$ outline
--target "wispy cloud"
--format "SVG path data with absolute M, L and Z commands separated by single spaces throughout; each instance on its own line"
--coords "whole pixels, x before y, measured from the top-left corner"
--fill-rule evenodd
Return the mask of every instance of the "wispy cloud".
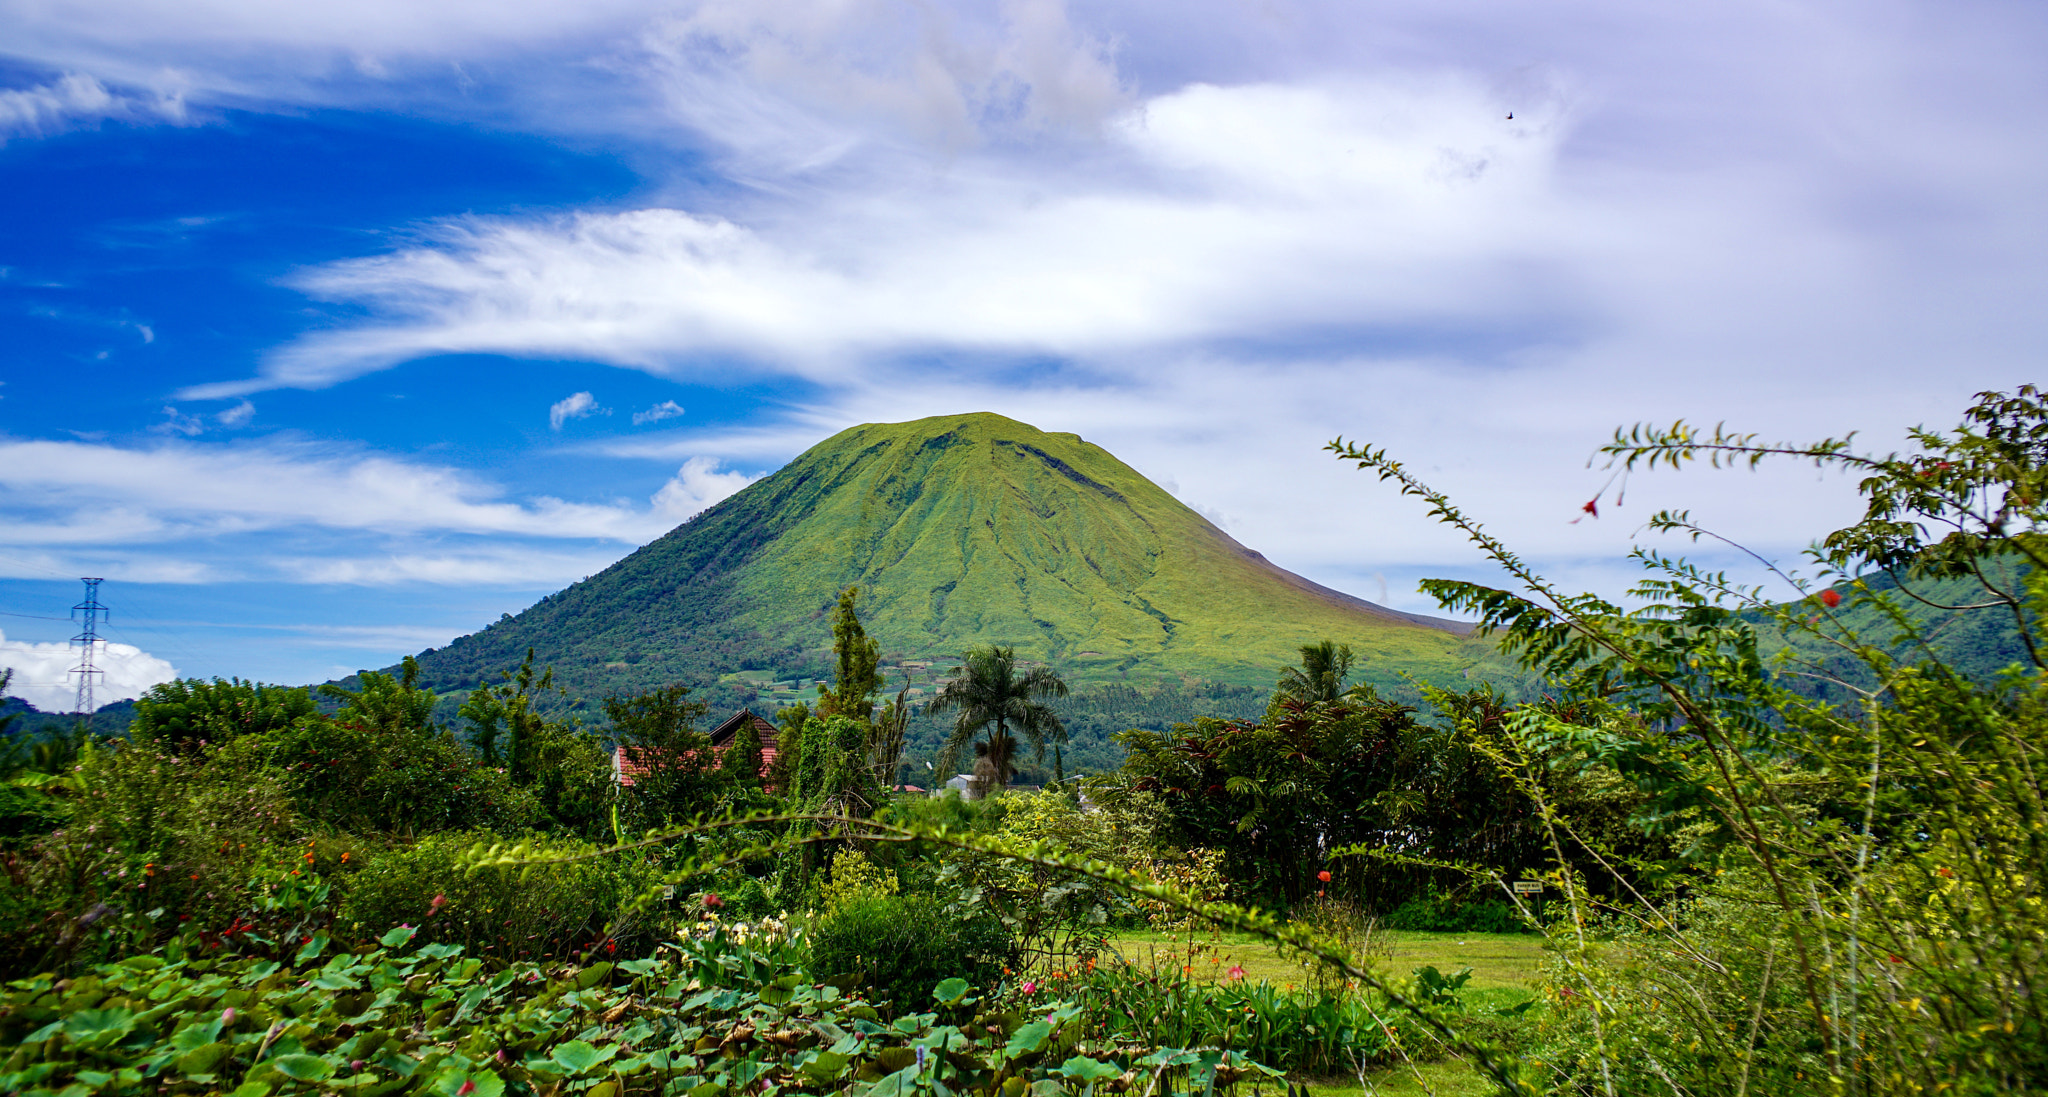
M 496 545 L 465 553 L 398 553 L 376 556 L 287 557 L 271 562 L 283 576 L 294 582 L 378 587 L 420 583 L 451 586 L 561 586 L 607 568 L 621 556 L 619 551 L 559 552 L 529 549 L 511 545 Z
M 550 429 L 559 432 L 568 420 L 585 418 L 597 414 L 610 415 L 609 409 L 599 407 L 592 393 L 585 391 L 579 391 L 551 405 L 549 412 Z
M 632 421 L 635 426 L 681 417 L 685 414 L 685 409 L 673 400 L 668 400 L 633 415 Z
M 1559 239 L 1582 213 L 1549 183 L 1563 125 L 1506 121 L 1490 90 L 1473 82 L 1444 77 L 1412 84 L 1195 88 L 1155 98 L 1120 118 L 1106 136 L 1121 171 L 1017 178 L 1015 163 L 947 181 L 937 189 L 846 193 L 768 227 L 673 208 L 573 215 L 547 220 L 467 219 L 440 225 L 427 245 L 305 271 L 297 282 L 314 296 L 369 307 L 377 322 L 308 336 L 272 355 L 259 379 L 194 387 L 188 394 L 219 396 L 268 387 L 321 387 L 428 353 L 471 352 L 587 358 L 674 376 L 703 376 L 708 363 L 737 354 L 760 371 L 833 381 L 853 363 L 926 349 L 1089 355 L 1192 340 L 1288 338 L 1298 330 L 1422 324 L 1523 325 L 1560 303 L 1544 285 L 1568 284 L 1586 257 Z
M 139 450 L 106 444 L 0 440 L 0 503 L 16 514 L 35 512 L 36 520 L 0 526 L 0 544 L 14 542 L 17 531 L 62 528 L 65 515 L 125 514 L 138 536 L 160 541 L 299 526 L 395 533 L 434 531 L 641 543 L 668 528 L 666 513 L 620 505 L 574 503 L 547 496 L 508 501 L 503 488 L 455 468 L 421 464 L 360 450 L 274 441 L 248 445 L 213 446 L 173 443 Z M 84 536 L 106 528 L 97 520 L 74 526 Z
M 183 96 L 173 89 L 153 94 L 114 90 L 92 75 L 72 72 L 46 83 L 26 88 L 0 89 L 0 143 L 10 136 L 43 136 L 107 120 L 183 123 L 189 118 Z M 146 343 L 153 336 L 147 327 L 141 327 Z

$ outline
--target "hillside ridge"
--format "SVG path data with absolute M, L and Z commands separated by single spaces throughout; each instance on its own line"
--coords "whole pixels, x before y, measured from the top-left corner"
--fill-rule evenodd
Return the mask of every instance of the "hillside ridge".
M 1072 433 L 1049 433 L 989 411 L 849 427 L 603 571 L 445 648 L 419 656 L 431 682 L 458 689 L 517 661 L 528 647 L 587 695 L 668 681 L 704 682 L 746 673 L 749 681 L 783 681 L 821 672 L 830 640 L 824 614 L 847 585 L 859 585 L 865 626 L 900 663 L 952 659 L 968 646 L 999 643 L 1060 669 L 1071 681 L 1204 680 L 1268 684 L 1301 644 L 1328 638 L 1352 644 L 1378 675 L 1451 669 L 1463 624 L 1385 608 L 1291 573 L 1231 536 L 1103 449 Z

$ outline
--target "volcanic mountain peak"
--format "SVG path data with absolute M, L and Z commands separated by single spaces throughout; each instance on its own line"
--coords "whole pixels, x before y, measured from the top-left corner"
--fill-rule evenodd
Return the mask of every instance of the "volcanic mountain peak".
M 1464 626 L 1386 609 L 1314 583 L 1271 564 L 1098 446 L 1069 433 L 1048 433 L 990 412 L 850 427 L 600 574 L 422 660 L 435 680 L 448 685 L 517 658 L 530 645 L 571 684 L 610 690 L 758 668 L 783 677 L 817 668 L 830 641 L 824 613 L 844 587 L 858 584 L 865 628 L 890 652 L 949 659 L 973 644 L 1014 645 L 1021 656 L 1055 664 L 1073 681 L 1143 676 L 1268 683 L 1301 644 L 1328 638 L 1345 642 L 1385 669 L 1446 665 Z

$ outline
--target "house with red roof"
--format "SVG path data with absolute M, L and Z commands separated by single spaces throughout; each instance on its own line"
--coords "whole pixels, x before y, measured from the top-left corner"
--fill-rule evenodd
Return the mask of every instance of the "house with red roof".
M 753 734 L 760 745 L 761 765 L 759 776 L 764 782 L 779 751 L 779 731 L 772 723 L 748 709 L 743 708 L 710 731 L 712 751 L 722 757 L 741 734 Z M 649 767 L 640 760 L 634 758 L 625 746 L 619 746 L 613 751 L 614 782 L 622 787 L 633 787 L 635 775 L 645 775 Z

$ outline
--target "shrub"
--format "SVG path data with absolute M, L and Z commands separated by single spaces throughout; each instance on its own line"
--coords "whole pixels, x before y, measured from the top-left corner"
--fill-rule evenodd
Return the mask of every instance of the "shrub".
M 1529 923 L 1510 903 L 1499 899 L 1465 899 L 1432 888 L 1428 893 L 1410 898 L 1386 916 L 1384 923 L 1388 930 L 1485 933 L 1514 933 L 1529 930 Z
M 0 970 L 19 971 L 33 965 L 52 966 L 148 947 L 182 930 L 222 929 L 259 910 L 271 880 L 308 877 L 302 823 L 272 775 L 233 764 L 218 765 L 145 742 L 117 749 L 89 748 L 65 782 L 71 794 L 69 824 L 36 841 L 8 863 L 7 877 L 0 881 Z
M 491 867 L 465 872 L 461 855 L 479 841 L 497 841 L 489 832 L 434 834 L 412 846 L 373 853 L 348 882 L 337 913 L 337 929 L 353 938 L 373 938 L 399 925 L 417 925 L 421 941 L 464 945 L 472 954 L 499 959 L 572 957 L 595 946 L 610 955 L 623 948 L 633 955 L 643 954 L 663 931 L 657 916 L 627 915 L 627 908 L 638 897 L 661 885 L 661 871 L 651 860 L 623 855 L 533 866 L 527 871 Z M 596 846 L 569 840 L 537 843 L 532 855 L 543 859 L 591 852 Z
M 1053 973 L 1043 982 L 1022 983 L 1023 1013 L 1038 1012 L 1044 1002 L 1067 999 L 1079 1006 L 1095 1037 L 1105 1044 L 1143 1043 L 1193 1047 L 1229 1047 L 1277 1069 L 1321 1076 L 1344 1074 L 1404 1058 L 1425 1059 L 1441 1055 L 1441 1045 L 1376 994 L 1285 991 L 1266 982 L 1233 981 L 1218 986 L 1198 981 L 1179 966 L 1151 967 L 1117 962 L 1083 965 L 1078 971 Z M 1436 1004 L 1457 1008 L 1455 992 Z
M 137 700 L 129 735 L 134 741 L 157 743 L 176 750 L 193 750 L 205 743 L 220 744 L 247 734 L 258 734 L 284 727 L 315 711 L 316 706 L 307 688 L 257 684 L 237 679 L 194 679 L 178 680 L 154 686 Z
M 0 784 L 0 848 L 12 848 L 27 844 L 56 830 L 69 816 L 68 803 L 38 789 L 11 784 Z
M 821 918 L 813 936 L 812 972 L 815 978 L 846 989 L 862 989 L 893 1005 L 898 1014 L 916 1013 L 929 1004 L 933 987 L 947 978 L 960 977 L 980 992 L 996 987 L 1016 950 L 1007 926 L 990 914 L 956 917 L 928 896 L 883 896 L 857 899 Z
M 851 903 L 865 899 L 893 895 L 899 892 L 900 886 L 895 872 L 876 867 L 860 850 L 848 848 L 839 851 L 832 857 L 830 877 L 819 889 L 821 911 L 828 914 Z
M 379 729 L 313 715 L 262 737 L 261 762 L 275 767 L 296 808 L 305 816 L 345 830 L 411 835 L 450 830 L 481 829 L 515 832 L 537 826 L 546 818 L 539 799 L 530 791 L 513 786 L 503 771 L 482 765 L 448 734 L 402 727 Z

